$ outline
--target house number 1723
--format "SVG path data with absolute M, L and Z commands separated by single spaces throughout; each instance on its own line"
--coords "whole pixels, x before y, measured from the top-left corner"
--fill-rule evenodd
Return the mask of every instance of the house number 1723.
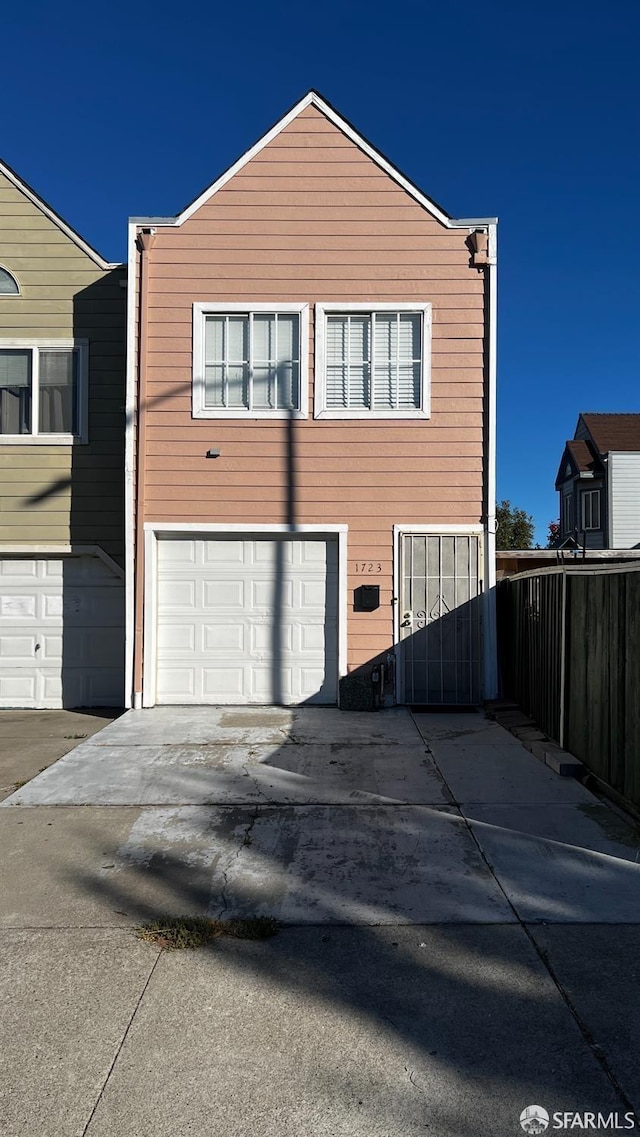
M 382 569 L 382 566 L 380 562 L 355 562 L 355 572 L 358 574 L 365 574 L 381 573 Z

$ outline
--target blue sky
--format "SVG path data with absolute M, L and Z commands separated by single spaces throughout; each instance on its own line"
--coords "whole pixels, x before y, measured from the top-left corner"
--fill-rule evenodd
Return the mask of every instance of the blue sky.
M 407 0 L 401 5 L 326 0 L 322 5 L 263 3 L 170 5 L 162 0 L 111 0 L 106 4 L 33 0 L 32 4 L 6 6 L 1 18 L 4 98 L 0 116 L 0 155 L 109 259 L 124 259 L 126 217 L 138 214 L 174 214 L 243 152 L 310 87 L 316 88 L 407 175 L 454 216 L 499 216 L 499 346 L 498 493 L 534 515 L 540 542 L 558 509 L 553 483 L 565 438 L 572 436 L 579 410 L 640 411 L 639 250 L 640 129 L 639 6 L 635 0 L 536 0 L 536 4 L 511 0 Z

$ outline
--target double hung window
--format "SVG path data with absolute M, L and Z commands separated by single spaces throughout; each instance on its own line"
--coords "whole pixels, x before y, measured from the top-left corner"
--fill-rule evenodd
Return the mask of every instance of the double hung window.
M 600 489 L 583 492 L 582 498 L 582 526 L 583 530 L 596 530 L 600 528 Z

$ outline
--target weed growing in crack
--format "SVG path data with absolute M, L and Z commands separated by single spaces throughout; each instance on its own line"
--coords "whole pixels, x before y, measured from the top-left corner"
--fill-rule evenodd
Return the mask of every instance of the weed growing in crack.
M 167 950 L 196 949 L 210 944 L 223 936 L 252 940 L 260 940 L 269 938 L 275 935 L 279 929 L 278 921 L 270 917 L 258 917 L 247 919 L 232 919 L 226 921 L 204 917 L 190 917 L 167 917 L 149 921 L 135 929 L 135 933 L 139 939 Z

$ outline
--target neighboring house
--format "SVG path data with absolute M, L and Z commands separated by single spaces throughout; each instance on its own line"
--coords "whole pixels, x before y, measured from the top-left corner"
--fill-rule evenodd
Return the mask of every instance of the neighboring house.
M 124 549 L 123 502 L 124 478 L 124 402 L 126 279 L 124 267 L 107 263 L 8 167 L 0 163 L 0 657 L 0 707 L 51 708 L 123 704 Z
M 132 471 L 128 504 L 128 688 L 135 706 L 163 703 L 334 703 L 366 706 L 373 685 L 378 696 L 414 704 L 473 703 L 496 692 L 493 599 L 495 563 L 495 218 L 455 220 L 416 188 L 315 92 L 310 92 L 231 168 L 176 217 L 133 218 L 130 227 L 128 466 Z
M 579 416 L 573 440 L 567 441 L 555 482 L 560 497 L 560 542 L 570 542 L 591 549 L 627 549 L 640 548 L 640 413 L 583 413 Z

